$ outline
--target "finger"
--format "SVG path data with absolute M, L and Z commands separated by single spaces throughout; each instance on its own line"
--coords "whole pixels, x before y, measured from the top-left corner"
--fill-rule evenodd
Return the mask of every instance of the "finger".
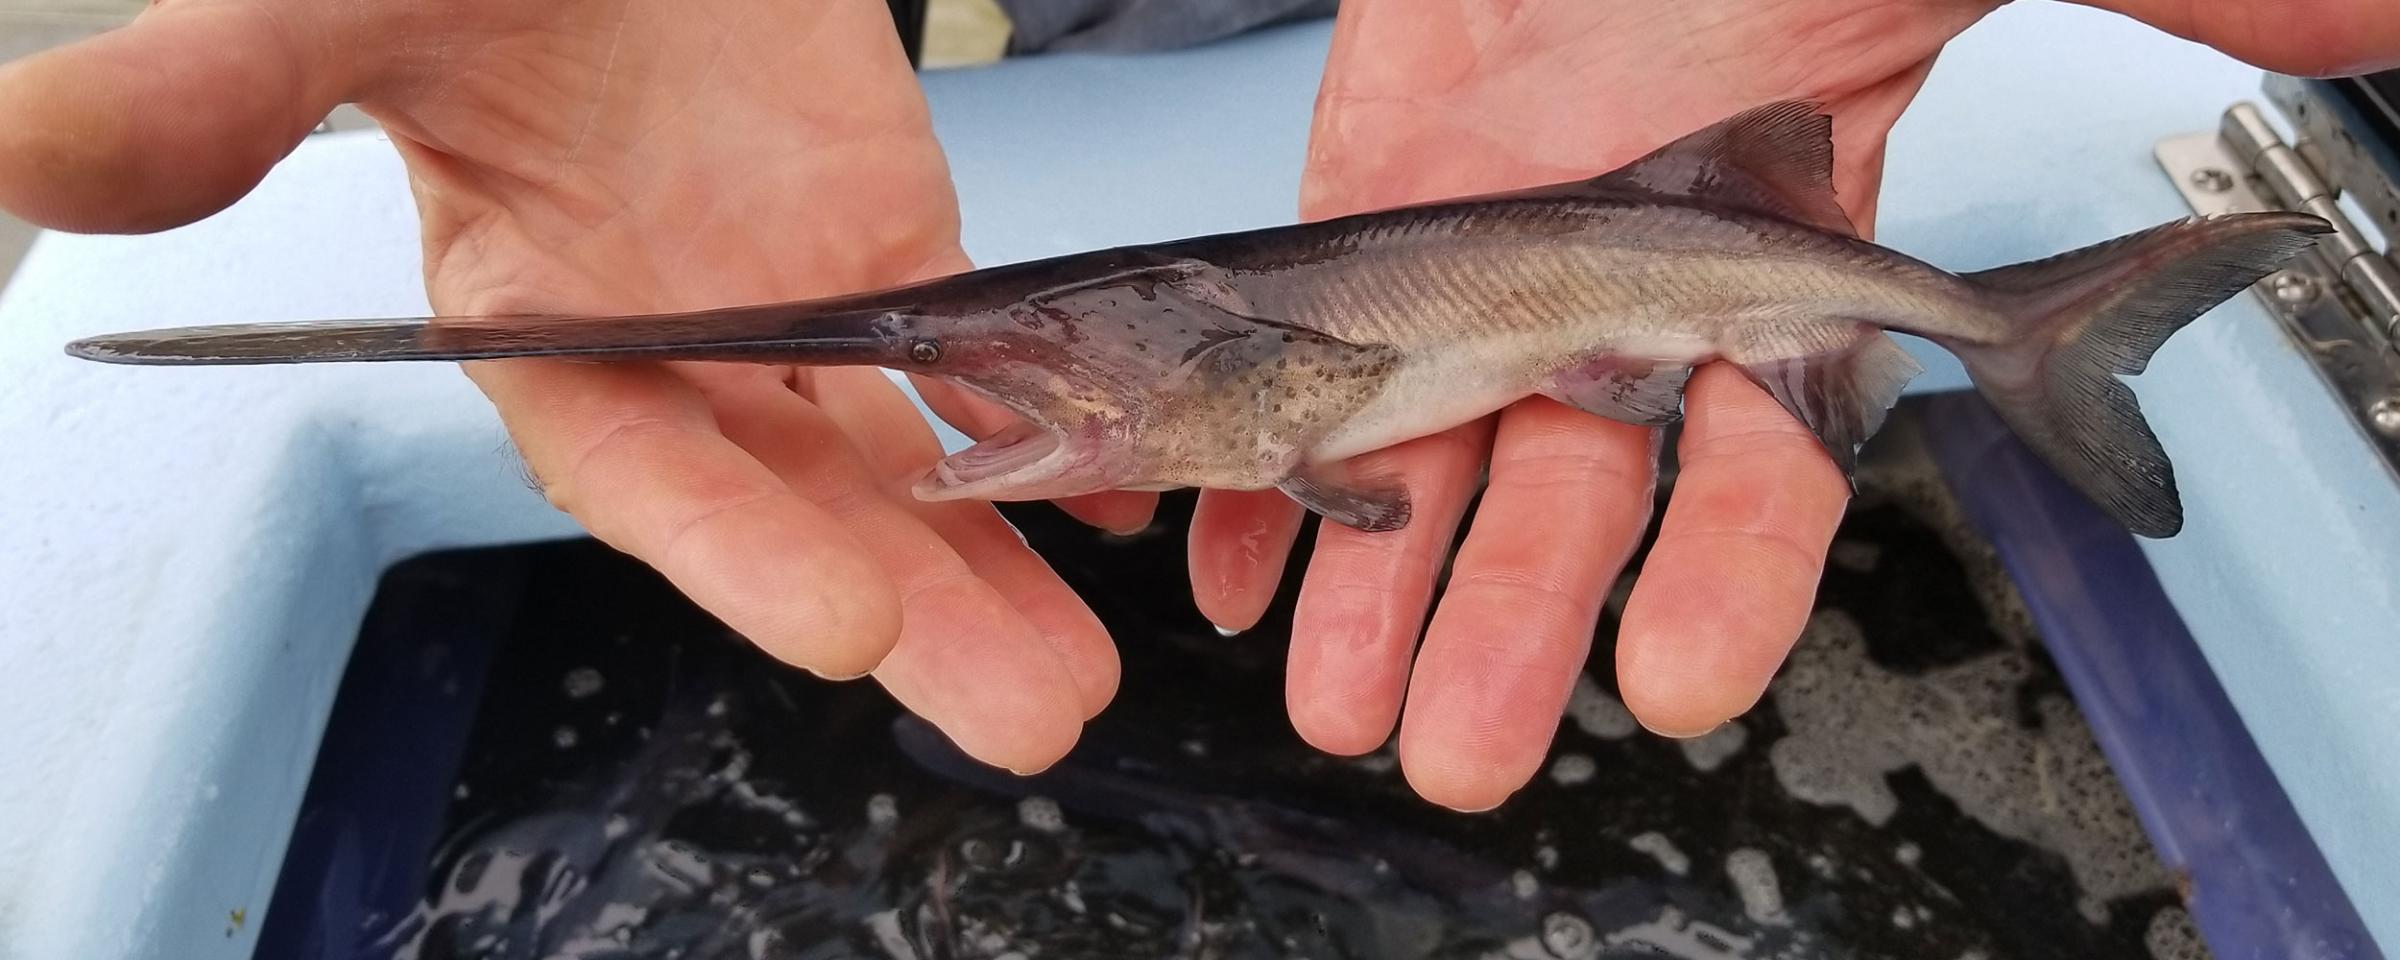
M 864 674 L 882 661 L 901 633 L 901 602 L 889 578 L 838 520 L 797 495 L 769 469 L 719 433 L 706 400 L 684 380 L 653 366 L 528 360 L 467 365 L 469 373 L 495 404 L 527 465 L 553 503 L 573 516 L 598 538 L 654 567 L 692 600 L 782 660 L 832 677 Z
M 2177 35 L 2207 45 L 2259 67 L 2278 72 L 2311 76 L 2355 75 L 2400 67 L 2400 6 L 2385 0 L 2080 0 L 2085 4 L 2121 13 Z
M 1017 421 L 1017 415 L 1005 408 L 942 381 L 911 375 L 911 384 L 929 409 L 958 431 L 979 442 Z M 1148 527 L 1156 511 L 1156 494 L 1132 491 L 1106 491 L 1052 501 L 1058 508 L 1086 524 L 1121 535 L 1129 535 Z
M 924 502 L 900 492 L 893 499 L 953 547 L 979 578 L 990 584 L 1039 631 L 1074 680 L 1084 720 L 1097 715 L 1112 699 L 1120 681 L 1120 661 L 1104 625 L 1056 573 L 990 505 L 971 501 Z M 941 455 L 937 441 L 919 411 L 880 371 L 856 368 L 820 371 L 816 402 L 848 436 L 878 438 L 867 450 L 872 468 L 888 482 L 915 476 Z
M 902 615 L 899 640 L 873 673 L 903 706 L 934 724 L 967 753 L 987 763 L 1025 774 L 1048 768 L 1069 750 L 1080 735 L 1082 712 L 1075 680 L 1035 627 L 942 538 L 886 494 L 828 415 L 772 377 L 728 376 L 705 383 L 725 436 L 754 454 L 790 486 L 820 504 L 861 543 L 899 590 Z
M 1286 683 L 1289 712 L 1296 731 L 1311 744 L 1330 753 L 1352 755 L 1374 750 L 1389 737 L 1401 706 L 1409 660 L 1424 620 L 1435 579 L 1478 478 L 1492 435 L 1491 417 L 1353 460 L 1353 474 L 1364 477 L 1388 475 L 1405 479 L 1413 501 L 1413 520 L 1400 530 L 1371 534 L 1338 524 L 1322 523 L 1295 613 Z
M 354 80 L 369 69 L 333 31 L 341 17 L 314 16 L 309 5 L 273 13 L 265 4 L 185 1 L 153 7 L 126 27 L 0 67 L 0 206 L 48 228 L 89 232 L 148 232 L 192 222 L 224 208 L 244 195 L 351 91 Z
M 1289 554 L 1306 515 L 1304 509 L 1278 490 L 1248 491 L 1204 490 L 1199 493 L 1189 527 L 1187 552 L 1195 603 L 1202 614 L 1221 631 L 1239 632 L 1254 626 L 1270 604 L 1283 577 Z
M 1670 736 L 1694 736 L 1751 708 L 1794 643 L 1812 608 L 1827 549 L 1847 503 L 1850 487 L 1813 436 L 1768 396 L 1727 365 L 1712 364 L 1696 372 L 1689 387 L 1685 431 L 1679 446 L 1679 474 L 1656 541 L 1628 600 L 1616 650 L 1620 692 L 1629 709 L 1650 729 Z
M 1652 504 L 1657 434 L 1652 430 L 1611 422 L 1536 396 L 1503 411 L 1493 445 L 1491 476 L 1415 663 L 1399 737 L 1401 767 L 1413 788 L 1427 800 L 1464 811 L 1495 808 L 1536 773 L 1546 755 L 1576 677 L 1584 667 L 1603 600 L 1646 528 Z

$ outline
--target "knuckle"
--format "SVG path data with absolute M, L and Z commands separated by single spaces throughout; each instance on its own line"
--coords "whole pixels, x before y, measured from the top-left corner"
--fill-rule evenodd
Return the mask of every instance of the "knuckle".
M 1683 467 L 1731 461 L 1780 462 L 1788 458 L 1812 458 L 1822 456 L 1822 444 L 1795 420 L 1782 425 L 1758 426 L 1727 433 L 1715 433 L 1702 437 L 1688 437 L 1678 452 Z
M 652 541 L 661 563 L 671 564 L 676 562 L 680 552 L 690 545 L 698 533 L 714 522 L 729 518 L 738 519 L 739 514 L 785 493 L 775 489 L 755 489 L 714 502 L 703 503 L 681 516 L 669 521 L 665 527 L 652 535 L 641 537 L 644 541 Z
M 598 464 L 605 463 L 632 444 L 636 444 L 646 437 L 673 429 L 670 421 L 654 414 L 635 413 L 609 419 L 587 440 L 572 448 L 556 470 L 547 470 L 537 459 L 529 458 L 528 465 L 537 485 L 554 508 L 588 521 L 583 512 L 589 505 L 586 475 Z
M 1473 574 L 1454 585 L 1444 604 L 1456 602 L 1472 610 L 1506 610 L 1511 628 L 1504 633 L 1489 629 L 1497 618 L 1473 618 L 1473 623 L 1452 622 L 1454 631 L 1449 640 L 1505 662 L 1518 663 L 1550 660 L 1567 647 L 1587 640 L 1599 606 L 1599 597 L 1579 597 L 1554 579 L 1526 571 L 1488 572 Z
M 1647 461 L 1637 467 L 1610 450 L 1530 452 L 1495 458 L 1492 483 L 1495 488 L 1541 492 L 1585 492 L 1635 490 L 1647 487 L 1655 477 Z M 1581 498 L 1565 498 L 1563 502 L 1572 503 Z
M 1723 557 L 1748 567 L 1747 573 L 1756 579 L 1785 582 L 1814 581 L 1822 563 L 1822 550 L 1813 550 L 1787 531 L 1768 526 L 1713 526 L 1679 532 L 1674 540 L 1685 549 L 1707 555 Z
M 933 604 L 953 604 L 979 600 L 984 583 L 966 569 L 948 569 L 912 581 L 904 586 L 901 598 L 904 605 Z

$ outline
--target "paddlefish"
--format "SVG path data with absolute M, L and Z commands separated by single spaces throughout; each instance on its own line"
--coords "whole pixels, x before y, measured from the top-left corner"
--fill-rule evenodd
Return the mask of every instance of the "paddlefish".
M 1863 239 L 1834 197 L 1832 119 L 1812 100 L 1758 105 L 1683 136 L 1617 169 L 1585 179 L 1305 222 L 993 266 L 888 289 L 799 301 L 633 316 L 495 316 L 214 325 L 94 337 L 68 345 L 72 356 L 125 364 L 210 364 L 551 358 L 877 366 L 952 382 L 1017 414 L 1016 424 L 938 461 L 912 488 L 920 499 L 1049 500 L 1105 490 L 1278 489 L 1325 519 L 1372 532 L 1404 528 L 1412 510 L 1401 480 L 1357 468 L 1360 455 L 1471 422 L 1535 394 L 1610 420 L 1658 428 L 1677 422 L 1691 370 L 1713 361 L 1734 365 L 1815 435 L 1844 475 L 1920 366 L 1891 334 L 1917 336 L 1953 354 L 2015 435 L 2132 534 L 2169 538 L 2184 524 L 2172 466 L 2126 383 L 2177 330 L 2308 250 L 2332 226 L 2305 213 L 2259 212 L 2179 220 L 2043 260 L 1956 274 Z

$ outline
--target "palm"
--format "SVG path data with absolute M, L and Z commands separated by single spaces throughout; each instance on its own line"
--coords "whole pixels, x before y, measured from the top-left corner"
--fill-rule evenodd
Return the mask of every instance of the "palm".
M 456 27 L 466 37 L 495 30 L 498 38 L 421 69 L 366 105 L 400 140 L 423 198 L 429 274 L 437 307 L 447 313 L 525 308 L 608 311 L 691 308 L 824 294 L 880 285 L 961 267 L 954 202 L 945 166 L 912 86 L 891 82 L 898 58 L 802 58 L 792 50 L 833 16 L 832 7 L 717 0 L 672 6 L 597 0 L 559 5 L 474 6 L 479 24 Z
M 1853 0 L 1804 0 L 1764 10 L 1740 0 L 1677 4 L 1530 4 L 1513 16 L 1473 15 L 1481 3 L 1434 4 L 1455 12 L 1454 29 L 1431 29 L 1421 20 L 1363 17 L 1330 67 L 1310 156 L 1305 202 L 1315 215 L 1590 176 L 1737 110 L 1784 97 L 1818 98 L 1835 117 L 1837 190 L 1858 221 L 1869 222 L 1885 136 L 1919 85 L 1941 46 L 1989 10 L 1985 3 L 1861 5 Z

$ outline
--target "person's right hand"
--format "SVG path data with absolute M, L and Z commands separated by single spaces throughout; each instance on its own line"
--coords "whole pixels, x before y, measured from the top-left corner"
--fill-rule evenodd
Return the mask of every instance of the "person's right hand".
M 1833 119 L 1835 196 L 1870 236 L 1886 137 L 1948 41 L 1997 6 L 2000 0 L 1588 0 L 1542 4 L 1495 0 L 1345 0 L 1338 19 L 1315 114 L 1301 213 L 1310 219 L 1568 181 L 1610 170 L 1675 138 L 1771 100 L 1817 99 Z M 1659 435 L 1532 397 L 1484 420 L 1358 458 L 1351 468 L 1407 483 L 1417 510 L 1407 529 L 1373 534 L 1322 523 L 1293 613 L 1286 700 L 1300 736 L 1329 753 L 1362 754 L 1395 740 L 1401 772 L 1424 798 L 1462 810 L 1496 807 L 1539 772 L 1586 659 L 1606 596 L 1651 522 Z M 1697 736 L 1751 709 L 1802 632 L 1850 489 L 1816 440 L 1769 396 L 1721 363 L 1694 373 L 1679 438 L 1679 478 L 1620 616 L 1614 646 L 1618 691 L 1637 720 L 1666 736 Z M 2400 5 L 2391 0 L 2291 0 L 2271 19 L 2251 0 L 2096 0 L 2104 5 L 2272 69 L 2316 73 L 2359 70 L 2400 60 Z M 1197 505 L 1189 544 L 1196 600 L 1215 624 L 1246 629 L 1268 608 L 1303 517 L 1281 494 L 1209 490 Z
M 124 29 L 0 68 L 0 205 L 42 225 L 78 231 L 138 232 L 177 226 L 216 212 L 248 191 L 339 102 L 354 101 L 383 123 L 405 158 L 422 218 L 430 301 L 442 315 L 554 312 L 614 314 L 776 301 L 882 286 L 963 269 L 953 191 L 920 94 L 880 0 L 167 0 Z M 1052 764 L 1115 691 L 1118 661 L 1100 623 L 987 503 L 919 503 L 904 484 L 941 453 L 921 414 L 880 372 L 731 365 L 582 364 L 540 360 L 469 364 L 547 496 L 601 539 L 653 566 L 704 608 L 785 661 L 837 678 L 868 672 L 977 758 L 1022 772 Z M 1063 505 L 1097 525 L 1126 530 L 1146 523 L 1150 497 L 1115 493 Z

